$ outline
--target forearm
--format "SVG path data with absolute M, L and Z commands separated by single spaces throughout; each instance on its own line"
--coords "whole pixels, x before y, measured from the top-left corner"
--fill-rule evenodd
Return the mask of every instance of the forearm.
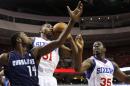
M 75 70 L 79 72 L 81 72 L 80 68 L 81 70 L 82 59 L 82 55 L 83 51 L 81 49 L 79 52 L 78 50 L 78 54 L 75 58 L 75 62 L 74 60 L 75 65 L 73 66 L 75 66 Z
M 69 40 L 71 45 L 71 53 L 73 58 L 77 56 L 78 54 L 78 48 L 75 43 L 75 42 L 72 36 L 71 36 Z
M 64 43 L 67 37 L 75 23 L 76 22 L 72 19 L 71 18 L 68 24 L 68 27 L 63 31 L 57 40 L 58 40 L 60 45 Z

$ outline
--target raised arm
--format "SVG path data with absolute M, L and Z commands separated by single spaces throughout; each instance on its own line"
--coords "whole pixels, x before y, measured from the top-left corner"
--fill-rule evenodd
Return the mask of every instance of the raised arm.
M 70 44 L 70 46 L 68 47 L 64 45 L 61 46 L 60 49 L 61 54 L 59 55 L 63 55 L 66 59 L 66 57 L 70 57 L 74 58 L 78 53 L 78 49 L 73 38 L 71 34 L 70 33 L 67 39 L 67 40 Z
M 74 64 L 75 70 L 79 72 L 81 68 L 82 58 L 83 49 L 84 45 L 84 41 L 81 34 L 80 34 L 76 36 L 75 41 L 76 44 L 78 49 L 78 53 L 76 57 L 74 59 Z
M 129 83 L 130 85 L 130 76 L 127 75 L 119 69 L 119 67 L 114 61 L 113 63 L 115 67 L 114 75 L 115 77 L 116 78 L 120 81 L 127 83 Z
M 72 12 L 68 6 L 67 7 L 68 11 L 70 15 L 70 20 L 66 29 L 64 29 L 62 33 L 60 35 L 57 40 L 55 40 L 49 44 L 44 47 L 35 48 L 33 54 L 34 52 L 35 57 L 40 57 L 50 52 L 56 48 L 62 45 L 65 41 L 67 37 L 70 32 L 72 27 L 74 26 L 76 20 L 77 21 L 79 19 L 83 9 L 83 4 L 80 2 L 79 1 L 77 8 L 73 11 Z
M 87 59 L 82 62 L 82 56 L 84 44 L 84 41 L 81 34 L 80 34 L 76 36 L 75 41 L 76 44 L 78 48 L 78 54 L 75 58 L 74 61 L 75 65 L 73 66 L 75 66 L 75 70 L 79 72 L 83 72 L 90 68 L 92 65 L 93 64 L 91 59 Z

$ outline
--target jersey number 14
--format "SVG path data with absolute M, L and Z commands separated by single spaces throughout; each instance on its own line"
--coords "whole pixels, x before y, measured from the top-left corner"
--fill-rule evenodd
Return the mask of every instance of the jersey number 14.
M 30 77 L 35 76 L 37 76 L 36 67 L 34 66 L 27 66 L 27 67 L 29 71 L 29 75 Z

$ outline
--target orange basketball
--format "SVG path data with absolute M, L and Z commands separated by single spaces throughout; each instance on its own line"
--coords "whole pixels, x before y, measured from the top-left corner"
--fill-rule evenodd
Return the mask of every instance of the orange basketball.
M 58 22 L 60 23 L 56 23 L 53 27 L 54 28 L 54 32 L 62 32 L 66 27 L 67 29 L 67 24 L 63 22 Z

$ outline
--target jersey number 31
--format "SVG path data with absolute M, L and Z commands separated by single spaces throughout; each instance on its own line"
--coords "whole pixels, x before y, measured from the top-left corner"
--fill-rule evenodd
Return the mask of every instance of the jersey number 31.
M 45 60 L 47 60 L 52 61 L 52 52 L 50 53 L 41 57 Z

